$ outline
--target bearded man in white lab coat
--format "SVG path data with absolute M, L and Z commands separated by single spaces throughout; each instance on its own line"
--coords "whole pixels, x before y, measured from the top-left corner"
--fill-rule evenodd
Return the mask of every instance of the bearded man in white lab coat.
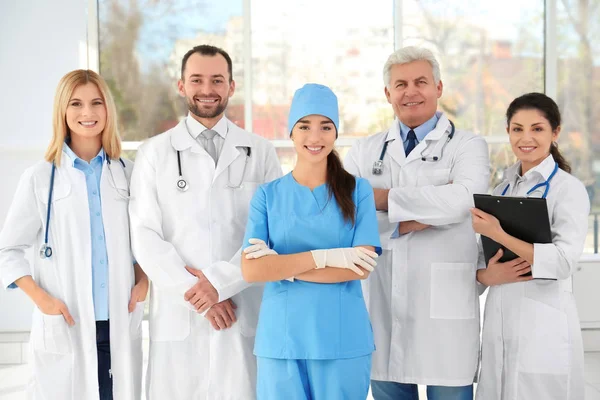
M 239 128 L 223 115 L 227 104 L 235 89 L 231 59 L 226 52 L 213 46 L 202 45 L 193 48 L 183 57 L 179 94 L 188 101 L 189 115 L 175 127 L 146 141 L 138 149 L 131 185 L 130 216 L 134 254 L 152 281 L 150 311 L 150 351 L 147 375 L 147 396 L 149 400 L 179 399 L 184 400 L 246 400 L 255 398 L 256 361 L 252 353 L 262 287 L 248 285 L 243 280 L 240 268 L 240 253 L 250 201 L 257 186 L 281 176 L 281 169 L 274 147 L 267 140 Z
M 378 268 L 364 285 L 376 341 L 371 378 L 373 397 L 377 400 L 393 400 L 418 399 L 417 384 L 427 385 L 428 400 L 472 399 L 479 354 L 479 303 L 475 276 L 478 253 L 476 237 L 471 225 L 469 209 L 473 206 L 473 194 L 488 191 L 489 163 L 487 144 L 482 137 L 454 128 L 454 124 L 437 108 L 443 89 L 438 62 L 430 51 L 422 48 L 407 47 L 397 51 L 390 56 L 384 67 L 385 94 L 394 111 L 396 117 L 388 130 L 357 140 L 344 162 L 348 172 L 368 179 L 374 189 L 383 253 L 378 260 Z

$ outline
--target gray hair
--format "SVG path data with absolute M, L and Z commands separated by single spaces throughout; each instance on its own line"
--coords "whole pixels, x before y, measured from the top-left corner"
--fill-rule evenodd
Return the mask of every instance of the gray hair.
M 397 50 L 388 57 L 383 69 L 383 77 L 385 86 L 389 89 L 391 77 L 391 69 L 393 65 L 400 65 L 418 61 L 426 61 L 432 66 L 434 81 L 436 85 L 440 82 L 441 78 L 440 66 L 433 53 L 429 50 L 425 48 L 412 46 L 408 46 Z

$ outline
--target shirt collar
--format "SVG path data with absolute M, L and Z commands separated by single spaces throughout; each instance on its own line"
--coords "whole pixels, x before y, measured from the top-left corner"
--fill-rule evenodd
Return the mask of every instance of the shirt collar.
M 185 123 L 189 133 L 194 139 L 197 139 L 199 135 L 207 129 L 204 125 L 199 122 L 188 113 Z M 225 139 L 228 131 L 227 117 L 223 116 L 212 129 L 214 131 L 222 138 Z
M 535 167 L 531 169 L 524 174 L 523 178 L 527 179 L 535 175 L 541 176 L 544 180 L 548 180 L 548 179 L 554 170 L 556 163 L 552 155 L 550 154 L 539 164 Z M 513 165 L 506 170 L 505 175 L 505 179 L 512 181 L 517 178 L 521 177 L 520 173 L 521 169 L 521 161 L 519 161 Z
M 71 160 L 72 161 L 71 166 L 75 167 L 75 162 L 79 162 L 91 165 L 95 160 L 99 160 L 103 163 L 105 160 L 105 153 L 102 147 L 99 152 L 96 157 L 95 157 L 88 163 L 76 155 L 67 143 L 65 143 L 67 142 L 63 143 L 63 152 L 65 152 Z
M 418 142 L 421 142 L 427 135 L 429 133 L 434 130 L 437 125 L 439 118 L 436 112 L 433 117 L 421 125 L 413 129 L 417 138 Z M 401 137 L 404 143 L 407 139 L 408 133 L 411 129 L 399 120 Z

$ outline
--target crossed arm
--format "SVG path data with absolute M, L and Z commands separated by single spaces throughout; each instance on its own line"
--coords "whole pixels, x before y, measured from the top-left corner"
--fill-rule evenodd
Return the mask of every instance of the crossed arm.
M 300 253 L 285 255 L 278 255 L 274 250 L 269 250 L 267 255 L 256 258 L 248 253 L 242 260 L 242 274 L 247 282 L 264 282 L 277 281 L 290 278 L 317 283 L 336 283 L 367 278 L 373 266 L 376 255 L 372 246 L 357 246 L 367 251 L 351 249 L 335 249 L 337 255 L 346 255 L 341 258 L 329 257 L 330 261 L 324 258 L 329 250 L 317 250 L 318 254 L 309 251 Z M 317 257 L 325 256 L 319 263 L 327 268 L 318 267 Z M 261 241 L 265 249 L 267 246 Z M 245 252 L 249 253 L 248 248 Z M 330 265 L 332 263 L 338 265 Z

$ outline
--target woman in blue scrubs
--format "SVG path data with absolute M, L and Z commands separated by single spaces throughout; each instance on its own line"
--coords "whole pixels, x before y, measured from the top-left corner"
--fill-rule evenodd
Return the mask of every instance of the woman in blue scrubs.
M 290 133 L 297 153 L 297 163 L 292 172 L 259 188 L 251 203 L 244 244 L 246 256 L 242 262 L 242 273 L 248 282 L 266 282 L 259 318 L 254 352 L 257 357 L 258 369 L 257 396 L 259 400 L 272 399 L 358 400 L 367 398 L 374 342 L 372 330 L 362 293 L 360 279 L 365 279 L 373 268 L 380 247 L 373 193 L 367 180 L 355 177 L 345 171 L 334 148 L 339 122 L 337 97 L 327 86 L 308 84 L 295 92 L 288 121 Z

